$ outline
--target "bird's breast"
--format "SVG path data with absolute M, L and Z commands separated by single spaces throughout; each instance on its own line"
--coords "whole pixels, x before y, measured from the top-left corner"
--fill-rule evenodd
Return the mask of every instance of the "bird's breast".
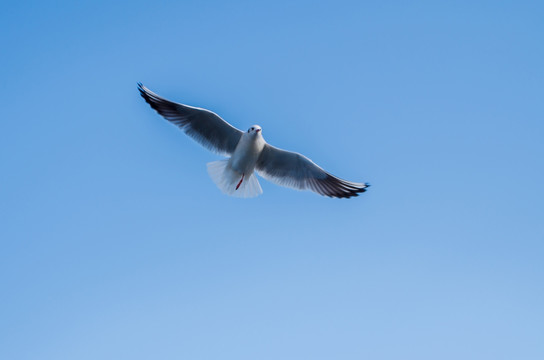
M 256 163 L 262 150 L 264 147 L 265 143 L 262 137 L 252 137 L 243 135 L 229 161 L 229 164 L 232 169 L 245 174 L 249 174 L 253 172 Z

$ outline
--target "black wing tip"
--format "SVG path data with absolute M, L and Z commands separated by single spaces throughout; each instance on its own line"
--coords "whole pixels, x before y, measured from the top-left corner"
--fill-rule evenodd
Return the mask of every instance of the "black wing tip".
M 148 88 L 143 85 L 143 83 L 139 82 L 137 84 L 139 92 L 142 97 L 151 97 L 153 94 Z
M 138 82 L 138 89 L 142 98 L 148 103 L 151 107 L 162 115 L 159 107 L 161 107 L 166 105 L 170 105 L 169 102 L 159 96 L 155 94 L 147 88 L 140 82 Z
M 321 194 L 333 198 L 346 198 L 357 197 L 360 193 L 364 193 L 370 185 L 369 183 L 354 183 L 343 180 L 336 177 L 330 174 L 327 174 L 328 176 L 324 184 L 324 188 L 320 189 L 325 191 Z
M 149 98 L 149 93 L 147 92 L 147 88 L 140 82 L 137 83 L 139 92 L 142 97 L 147 100 L 148 96 Z

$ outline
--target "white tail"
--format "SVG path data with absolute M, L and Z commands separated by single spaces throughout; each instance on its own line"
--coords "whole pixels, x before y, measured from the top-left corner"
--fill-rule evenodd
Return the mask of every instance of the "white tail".
M 226 194 L 233 196 L 246 198 L 258 196 L 263 192 L 255 173 L 249 174 L 245 174 L 242 182 L 240 182 L 242 178 L 242 174 L 228 167 L 228 159 L 207 163 L 207 169 L 211 178 L 221 191 Z

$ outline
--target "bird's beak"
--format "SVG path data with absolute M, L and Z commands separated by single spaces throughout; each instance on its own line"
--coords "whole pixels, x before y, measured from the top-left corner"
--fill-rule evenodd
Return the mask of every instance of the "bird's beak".
M 256 131 L 257 133 L 261 131 L 261 129 L 257 129 Z

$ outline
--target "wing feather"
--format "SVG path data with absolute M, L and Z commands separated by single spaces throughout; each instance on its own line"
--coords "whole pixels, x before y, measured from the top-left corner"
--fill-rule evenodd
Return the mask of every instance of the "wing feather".
M 286 151 L 266 144 L 256 164 L 256 168 L 261 176 L 279 185 L 285 186 L 301 190 L 308 189 L 325 196 L 340 198 L 348 198 L 356 196 L 360 193 L 365 192 L 369 184 L 352 182 L 341 179 L 327 172 L 313 162 L 308 158 L 298 153 Z
M 150 106 L 166 119 L 180 128 L 188 135 L 208 149 L 222 155 L 231 155 L 234 151 L 243 133 L 243 132 L 229 124 L 216 114 L 208 110 L 172 102 L 161 97 L 139 83 L 138 88 L 141 95 Z

